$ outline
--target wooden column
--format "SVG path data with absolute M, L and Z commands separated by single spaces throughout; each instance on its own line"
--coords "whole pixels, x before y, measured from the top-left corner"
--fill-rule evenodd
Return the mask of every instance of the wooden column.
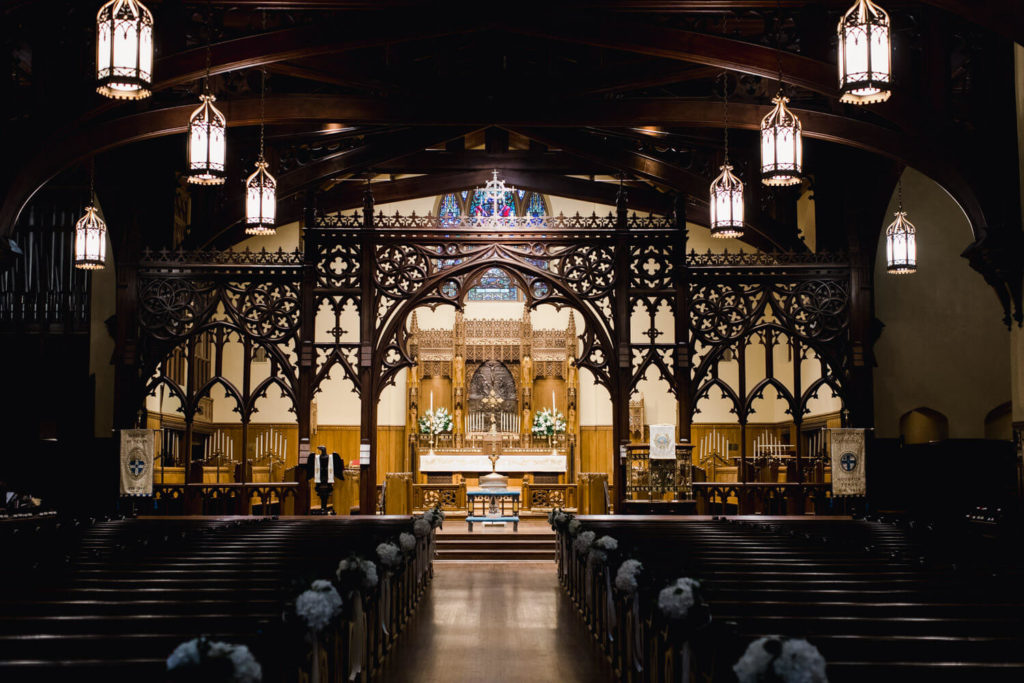
M 801 355 L 802 351 L 799 341 L 790 337 L 791 352 L 793 357 L 793 392 L 796 404 L 793 414 L 795 428 L 794 443 L 794 460 L 795 474 L 787 469 L 787 481 L 803 482 L 802 464 L 803 448 L 801 431 L 804 405 L 802 401 Z
M 622 450 L 629 444 L 628 426 L 629 422 L 629 400 L 632 377 L 632 359 L 630 329 L 630 261 L 626 187 L 620 186 L 616 204 L 615 268 L 616 274 L 614 290 L 614 328 L 611 341 L 616 347 L 617 363 L 612 375 L 613 427 L 613 442 L 616 450 L 614 454 L 613 483 L 615 491 L 615 514 L 622 514 L 625 500 L 626 469 L 621 457 Z
M 360 420 L 360 449 L 369 448 L 369 463 L 360 463 L 360 514 L 373 515 L 376 511 L 377 393 L 376 379 L 377 369 L 375 349 L 375 309 L 373 279 L 375 264 L 375 247 L 373 235 L 373 198 L 369 185 L 364 193 L 363 224 L 360 236 L 360 337 L 359 366 L 361 407 Z
M 674 323 L 675 347 L 674 391 L 677 401 L 678 440 L 690 442 L 693 415 L 689 335 L 690 325 L 690 308 L 689 273 L 686 261 L 687 238 L 685 196 L 681 194 L 676 194 L 673 213 L 676 232 L 674 238 L 673 253 L 675 260 L 675 282 Z
M 241 442 L 240 446 L 241 456 L 241 472 L 240 483 L 247 483 L 247 464 L 250 459 L 250 449 L 253 448 L 253 455 L 259 455 L 254 453 L 254 442 L 250 437 L 249 431 L 251 416 L 250 407 L 251 379 L 252 343 L 246 336 L 243 340 L 243 357 L 242 396 L 245 403 L 241 411 Z
M 318 239 L 310 232 L 315 226 L 315 204 L 313 196 L 308 194 L 306 198 L 303 222 L 304 238 L 304 252 L 300 293 L 301 307 L 301 314 L 298 343 L 299 347 L 298 360 L 298 392 L 296 410 L 298 445 L 297 466 L 304 466 L 311 451 L 311 405 L 313 398 L 313 384 L 316 371 L 316 354 L 314 343 L 316 312 L 316 304 L 314 290 L 316 283 L 316 268 L 318 249 Z

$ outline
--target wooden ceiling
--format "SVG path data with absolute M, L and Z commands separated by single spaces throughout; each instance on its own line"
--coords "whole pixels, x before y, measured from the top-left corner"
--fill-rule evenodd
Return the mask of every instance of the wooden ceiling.
M 184 133 L 206 65 L 208 37 L 213 88 L 229 122 L 229 183 L 220 189 L 191 189 L 197 202 L 189 239 L 194 245 L 231 243 L 238 235 L 241 178 L 256 158 L 260 68 L 270 74 L 266 111 L 268 151 L 279 179 L 281 219 L 297 219 L 307 200 L 329 210 L 359 207 L 364 179 L 373 178 L 378 201 L 392 201 L 479 185 L 492 167 L 517 186 L 597 202 L 611 202 L 619 176 L 629 185 L 631 206 L 642 211 L 667 211 L 676 192 L 688 196 L 693 221 L 706 221 L 706 188 L 722 160 L 722 73 L 728 73 L 732 156 L 748 186 L 749 241 L 760 248 L 803 249 L 795 228 L 795 191 L 769 191 L 756 182 L 758 125 L 776 88 L 780 66 L 808 138 L 805 190 L 839 184 L 854 202 L 859 192 L 883 211 L 899 168 L 911 164 L 942 184 L 964 208 L 979 238 L 995 229 L 1020 228 L 1020 212 L 1004 200 L 1016 180 L 1016 154 L 1005 138 L 1014 133 L 1011 38 L 1024 39 L 1024 22 L 1013 1 L 882 2 L 894 18 L 896 94 L 889 104 L 860 108 L 837 103 L 834 26 L 850 1 L 613 1 L 527 2 L 475 8 L 420 0 L 348 0 L 181 2 L 152 0 L 158 47 L 154 97 L 140 103 L 116 103 L 95 96 L 91 78 L 95 2 L 3 3 L 5 48 L 10 58 L 8 121 L 2 132 L 9 154 L 0 229 L 9 234 L 25 206 L 48 182 L 83 183 L 85 163 L 96 157 L 101 193 L 133 186 L 125 165 L 142 164 L 166 174 L 169 187 L 184 167 Z M 852 229 L 870 250 L 882 217 L 868 228 L 827 225 L 838 220 L 835 206 L 817 222 L 842 247 Z M 879 188 L 852 173 L 870 166 L 887 179 Z M 994 180 L 988 169 L 994 164 L 1007 178 Z

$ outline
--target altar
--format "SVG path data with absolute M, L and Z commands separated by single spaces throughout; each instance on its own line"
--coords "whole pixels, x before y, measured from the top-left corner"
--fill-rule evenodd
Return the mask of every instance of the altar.
M 480 476 L 493 471 L 514 475 L 516 485 L 526 482 L 563 483 L 577 467 L 579 378 L 576 365 L 577 337 L 574 317 L 570 315 L 565 329 L 534 329 L 528 310 L 524 306 L 520 319 L 467 319 L 457 311 L 452 329 L 422 329 L 415 314 L 411 318 L 409 348 L 416 365 L 411 370 L 407 387 L 407 424 L 412 436 L 411 468 L 421 484 L 472 483 Z M 493 466 L 489 456 L 497 456 Z
M 420 454 L 419 459 L 419 470 L 424 473 L 443 472 L 483 473 L 492 472 L 492 464 L 487 455 L 482 454 L 450 453 L 437 453 L 433 454 Z M 536 454 L 500 454 L 494 465 L 494 470 L 503 473 L 564 473 L 567 469 L 567 457 L 562 454 L 555 455 L 550 453 Z

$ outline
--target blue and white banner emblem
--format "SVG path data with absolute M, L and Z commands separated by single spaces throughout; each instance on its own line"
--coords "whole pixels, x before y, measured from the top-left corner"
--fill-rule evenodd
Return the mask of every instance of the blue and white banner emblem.
M 134 430 L 121 430 L 120 469 L 120 493 L 124 496 L 153 496 L 153 475 L 155 440 L 153 430 L 136 429 Z
M 649 426 L 649 458 L 652 460 L 676 460 L 675 424 L 653 424 Z
M 840 429 L 830 429 L 832 477 L 833 496 L 866 496 L 865 455 L 865 429 Z

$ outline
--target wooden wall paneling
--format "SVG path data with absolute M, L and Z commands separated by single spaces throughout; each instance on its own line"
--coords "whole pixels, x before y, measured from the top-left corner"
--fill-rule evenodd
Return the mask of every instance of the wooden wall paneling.
M 579 471 L 586 472 L 603 472 L 609 474 L 610 480 L 613 472 L 615 448 L 612 426 L 580 426 L 580 454 Z

